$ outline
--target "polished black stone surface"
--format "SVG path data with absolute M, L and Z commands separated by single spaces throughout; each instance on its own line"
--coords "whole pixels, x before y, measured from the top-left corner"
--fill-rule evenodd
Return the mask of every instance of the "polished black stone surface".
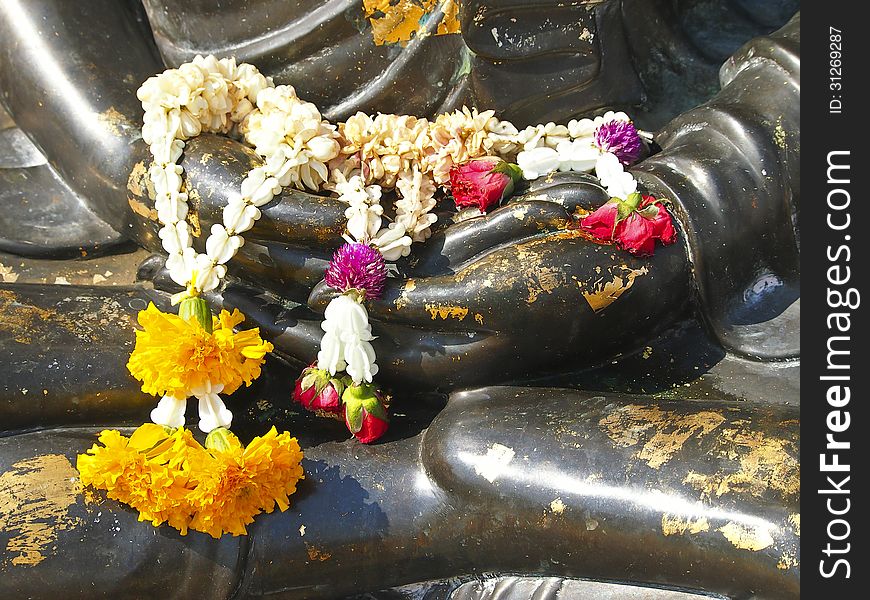
M 136 311 L 174 291 L 157 256 L 142 263 L 138 281 L 122 287 L 0 283 L 0 532 L 3 597 L 212 597 L 337 598 L 369 593 L 378 598 L 454 598 L 523 597 L 588 598 L 605 592 L 576 583 L 587 579 L 743 598 L 797 598 L 799 575 L 799 215 L 800 20 L 795 2 L 612 0 L 585 3 L 465 1 L 457 17 L 461 33 L 436 36 L 440 12 L 419 27 L 423 33 L 406 45 L 375 44 L 377 33 L 358 0 L 223 2 L 68 2 L 0 2 L 0 251 L 57 260 L 129 251 L 131 244 L 158 251 L 136 89 L 149 75 L 203 53 L 231 54 L 254 63 L 340 119 L 358 110 L 431 114 L 467 103 L 492 109 L 522 125 L 622 107 L 655 133 L 654 153 L 633 170 L 648 191 L 672 200 L 681 242 L 643 261 L 589 241 L 569 228 L 575 208 L 600 205 L 604 192 L 590 177 L 566 173 L 535 183 L 506 206 L 485 217 L 452 225 L 446 204 L 435 235 L 399 266 L 382 300 L 370 304 L 382 379 L 394 395 L 392 428 L 380 443 L 364 447 L 350 439 L 343 425 L 301 411 L 288 401 L 292 381 L 318 350 L 321 313 L 331 293 L 319 280 L 344 226 L 343 206 L 333 199 L 287 190 L 268 207 L 231 267 L 230 283 L 211 300 L 241 310 L 277 345 L 260 381 L 231 398 L 238 434 L 246 440 L 274 424 L 300 437 L 307 476 L 289 511 L 258 517 L 248 537 L 218 540 L 138 523 L 134 511 L 77 486 L 73 463 L 102 427 L 134 427 L 153 406 L 126 371 Z M 189 142 L 183 159 L 195 230 L 206 231 L 257 157 L 236 141 L 205 135 Z M 516 574 L 548 579 L 542 584 L 494 577 Z

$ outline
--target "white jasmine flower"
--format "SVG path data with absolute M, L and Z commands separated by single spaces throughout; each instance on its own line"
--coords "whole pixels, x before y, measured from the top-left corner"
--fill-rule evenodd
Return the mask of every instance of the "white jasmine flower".
M 162 194 L 156 197 L 155 202 L 155 208 L 157 211 L 159 221 L 165 224 L 174 224 L 185 219 L 189 209 L 187 203 L 188 198 L 186 193 L 171 192 Z
M 330 172 L 325 164 L 338 156 L 340 151 L 335 127 L 324 121 L 315 104 L 300 101 L 291 85 L 262 89 L 257 96 L 257 107 L 246 118 L 241 128 L 247 141 L 252 144 L 257 152 L 266 158 L 269 172 L 275 176 L 281 186 L 292 185 L 300 189 L 307 188 L 318 192 Z
M 198 399 L 199 419 L 199 429 L 205 433 L 209 433 L 213 430 L 219 427 L 230 428 L 232 421 L 232 412 L 227 409 L 225 404 L 218 394 L 223 390 L 223 384 L 213 384 L 207 382 L 202 386 L 197 387 L 191 390 L 192 395 Z
M 569 134 L 572 138 L 583 138 L 587 137 L 592 138 L 597 127 L 597 126 L 592 119 L 585 118 L 578 120 L 570 120 L 567 126 Z
M 406 235 L 404 226 L 398 223 L 392 223 L 386 228 L 381 229 L 371 241 L 372 245 L 378 248 L 386 261 L 395 261 L 402 257 L 410 254 L 410 249 L 412 242 L 412 238 Z
M 617 112 L 611 111 L 607 111 L 602 115 L 594 119 L 595 125 L 596 127 L 604 123 L 612 121 L 621 121 L 630 122 L 631 120 L 626 113 L 621 111 Z
M 185 422 L 185 414 L 187 402 L 187 398 L 179 398 L 165 394 L 151 412 L 150 417 L 153 423 L 164 426 L 174 428 L 182 427 Z
M 629 172 L 625 171 L 623 166 L 615 155 L 611 153 L 602 153 L 595 165 L 596 175 L 602 184 L 607 190 L 608 196 L 624 199 L 637 190 L 637 182 Z
M 256 207 L 245 203 L 242 199 L 238 199 L 229 202 L 223 209 L 223 221 L 227 230 L 236 233 L 242 233 L 251 229 L 256 221 L 260 218 L 261 214 L 260 210 Z
M 630 173 L 624 171 L 608 183 L 607 188 L 607 192 L 610 197 L 616 197 L 622 199 L 627 199 L 629 195 L 630 195 L 637 191 L 637 182 Z
M 517 139 L 519 132 L 513 124 L 507 121 L 499 121 L 493 118 L 491 123 L 487 125 L 488 138 L 494 153 L 501 156 L 505 156 L 514 153 L 518 147 Z
M 523 172 L 524 179 L 533 180 L 543 175 L 558 169 L 560 162 L 559 154 L 555 149 L 547 147 L 538 147 L 530 150 L 525 150 L 519 153 L 517 157 L 517 163 Z
M 344 360 L 346 364 L 346 372 L 353 380 L 357 384 L 363 381 L 371 383 L 378 370 L 378 366 L 375 362 L 376 358 L 374 350 L 371 344 L 366 341 L 362 341 L 351 337 L 344 346 Z
M 334 139 L 325 135 L 319 135 L 312 138 L 308 141 L 307 145 L 312 157 L 321 163 L 325 163 L 338 156 L 340 149 L 338 142 Z
M 214 224 L 211 229 L 211 233 L 206 242 L 206 254 L 215 264 L 224 264 L 230 260 L 244 243 L 244 239 L 237 235 L 230 235 L 222 224 Z
M 179 221 L 174 224 L 167 224 L 159 230 L 158 235 L 162 241 L 162 245 L 169 255 L 182 253 L 185 248 L 189 247 L 191 243 L 191 239 L 188 225 L 186 221 Z
M 517 135 L 517 142 L 526 151 L 541 147 L 555 148 L 560 142 L 569 141 L 570 135 L 567 126 L 550 123 L 527 127 Z
M 195 268 L 194 272 L 196 276 L 194 285 L 199 291 L 204 292 L 212 291 L 218 287 L 221 280 L 226 274 L 226 267 L 223 265 L 217 265 L 212 258 L 205 254 L 198 254 L 195 260 Z
M 379 370 L 375 362 L 375 354 L 370 342 L 373 338 L 366 310 L 360 303 L 346 295 L 342 294 L 334 298 L 327 306 L 321 326 L 325 333 L 321 342 L 321 349 L 318 355 L 318 366 L 333 375 L 344 369 L 358 385 L 363 381 L 370 383 Z
M 196 268 L 196 259 L 197 255 L 194 249 L 188 246 L 179 254 L 170 254 L 166 262 L 166 266 L 173 281 L 183 286 L 187 286 L 192 279 L 192 275 Z
M 242 90 L 248 100 L 253 103 L 256 103 L 257 97 L 260 92 L 269 87 L 269 80 L 264 76 L 252 65 L 245 63 L 241 63 L 236 69 L 232 78 L 237 86 Z
M 592 137 L 570 141 L 561 142 L 556 149 L 559 156 L 559 171 L 565 171 L 589 172 L 594 168 L 602 152 L 592 142 Z

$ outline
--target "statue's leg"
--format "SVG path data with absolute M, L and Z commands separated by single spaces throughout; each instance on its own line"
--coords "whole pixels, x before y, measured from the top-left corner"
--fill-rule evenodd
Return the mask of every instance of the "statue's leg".
M 142 110 L 135 91 L 143 81 L 163 67 L 140 6 L 136 3 L 105 0 L 84 3 L 46 0 L 39 2 L 5 2 L 0 5 L 0 96 L 12 119 L 34 143 L 51 166 L 96 217 L 126 237 L 129 210 L 125 202 L 124 185 L 133 164 L 133 142 L 140 138 Z
M 703 591 L 730 597 L 792 598 L 797 594 L 799 573 L 799 425 L 797 408 L 713 402 L 662 402 L 639 396 L 597 395 L 560 389 L 492 387 L 456 394 L 421 434 L 426 420 L 403 419 L 385 442 L 374 446 L 305 440 L 305 476 L 287 511 L 258 516 L 246 537 L 213 539 L 195 531 L 182 538 L 175 530 L 137 522 L 135 512 L 95 492 L 79 490 L 73 459 L 94 442 L 95 429 L 57 429 L 0 437 L 0 540 L 6 550 L 0 572 L 0 591 L 4 597 L 64 598 L 166 596 L 175 598 L 226 597 L 334 598 L 427 580 L 485 573 L 584 578 Z M 271 423 L 300 432 L 306 417 L 279 411 Z M 267 427 L 243 415 L 240 432 Z M 420 415 L 419 406 L 402 409 Z
M 123 241 L 124 237 L 92 212 L 84 199 L 71 189 L 46 160 L 39 150 L 16 125 L 0 103 L 0 207 L 0 251 L 32 257 L 71 258 L 91 256 Z

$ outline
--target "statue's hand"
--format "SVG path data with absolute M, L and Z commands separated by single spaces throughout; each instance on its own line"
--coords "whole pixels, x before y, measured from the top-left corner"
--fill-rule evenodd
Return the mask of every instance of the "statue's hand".
M 347 206 L 335 199 L 287 188 L 267 205 L 260 207 L 262 215 L 251 230 L 243 234 L 245 243 L 228 265 L 229 274 L 299 302 L 304 302 L 313 287 L 321 278 L 331 254 L 343 241 L 341 237 L 346 225 L 344 213 Z M 253 151 L 237 141 L 213 135 L 203 135 L 187 141 L 181 161 L 190 211 L 187 218 L 194 236 L 194 246 L 201 253 L 213 224 L 222 222 L 222 210 L 231 199 L 239 197 L 241 183 L 248 171 L 264 163 Z M 154 190 L 148 175 L 151 158 L 144 144 L 140 144 L 140 159 L 133 168 L 127 187 L 132 236 L 140 245 L 157 252 L 163 252 L 157 233 L 160 227 L 154 207 Z
M 655 332 L 659 323 L 670 324 L 686 306 L 689 279 L 684 251 L 677 246 L 659 249 L 653 258 L 637 258 L 614 247 L 593 242 L 563 219 L 560 228 L 552 217 L 557 205 L 540 201 L 523 201 L 500 209 L 478 222 L 454 226 L 445 232 L 445 241 L 454 237 L 485 238 L 509 220 L 541 230 L 530 237 L 468 250 L 476 254 L 454 261 L 454 256 L 445 256 L 441 272 L 428 268 L 434 261 L 421 256 L 427 272 L 421 276 L 388 279 L 383 297 L 366 303 L 377 339 L 374 343 L 383 377 L 427 383 L 433 386 L 466 385 L 481 381 L 499 381 L 549 370 L 567 371 L 571 366 L 586 365 L 609 358 L 616 351 L 630 351 L 647 341 Z M 321 313 L 335 292 L 322 283 L 313 290 L 308 303 L 313 310 Z
M 373 341 L 381 371 L 377 379 L 390 383 L 447 387 L 502 380 L 548 370 L 563 370 L 604 360 L 618 351 L 626 352 L 645 343 L 661 325 L 670 324 L 685 308 L 688 299 L 689 277 L 684 250 L 678 245 L 659 249 L 652 258 L 637 258 L 612 246 L 596 243 L 577 230 L 567 210 L 555 202 L 521 199 L 486 216 L 450 226 L 415 249 L 414 257 L 403 276 L 389 278 L 383 296 L 366 302 L 377 340 Z M 268 310 L 255 287 L 228 288 L 223 298 L 225 304 L 239 307 L 272 334 L 277 350 L 308 363 L 315 358 L 319 347 L 321 314 L 336 292 L 320 281 L 307 299 L 308 308 Z
M 576 228 L 576 209 L 593 209 L 606 200 L 606 193 L 589 176 L 567 173 L 539 179 L 509 204 L 481 217 L 450 224 L 451 212 L 440 215 L 442 226 L 424 243 L 414 244 L 412 255 L 398 263 L 399 276 L 389 278 L 383 297 L 367 303 L 376 336 L 375 347 L 383 376 L 395 381 L 426 380 L 434 385 L 469 383 L 479 378 L 491 381 L 542 369 L 565 369 L 565 359 L 583 365 L 596 357 L 603 359 L 616 349 L 624 351 L 645 341 L 660 321 L 668 322 L 684 308 L 689 280 L 684 251 L 678 247 L 660 249 L 652 259 L 639 259 L 611 246 L 595 243 Z M 245 237 L 246 243 L 230 264 L 230 272 L 244 284 L 230 287 L 222 298 L 225 304 L 238 306 L 273 336 L 277 350 L 306 362 L 315 358 L 321 337 L 320 316 L 334 292 L 321 281 L 331 253 L 342 243 L 345 205 L 332 198 L 288 190 L 263 209 L 263 217 Z M 200 247 L 227 200 L 237 193 L 242 177 L 259 159 L 239 143 L 210 135 L 189 141 L 183 160 L 193 212 L 192 220 Z M 147 210 L 147 174 L 142 166 L 138 186 L 131 179 L 131 204 L 144 233 L 157 229 Z M 294 311 L 292 319 L 262 309 L 263 290 L 310 307 Z M 145 209 L 136 211 L 138 201 Z

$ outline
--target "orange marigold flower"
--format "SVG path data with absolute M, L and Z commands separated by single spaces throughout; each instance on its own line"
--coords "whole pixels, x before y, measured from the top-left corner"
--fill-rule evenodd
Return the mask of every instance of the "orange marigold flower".
M 114 430 L 106 430 L 100 433 L 99 440 L 104 446 L 94 445 L 87 453 L 78 456 L 77 467 L 83 484 L 106 490 L 108 497 L 129 505 L 139 511 L 139 521 L 149 521 L 156 526 L 166 522 L 185 534 L 190 520 L 190 509 L 186 498 L 188 493 L 187 482 L 191 472 L 186 459 L 187 449 L 192 444 L 204 451 L 187 430 L 180 429 L 170 434 L 161 426 L 149 423 L 139 427 L 129 439 Z
M 191 395 L 191 390 L 209 382 L 213 385 L 224 384 L 223 393 L 231 394 L 243 384 L 248 385 L 259 376 L 265 355 L 273 349 L 272 343 L 261 340 L 258 327 L 234 333 L 232 329 L 243 321 L 245 316 L 236 309 L 231 313 L 223 309 L 218 317 L 213 317 L 213 332 L 209 333 L 194 320 L 187 321 L 177 315 L 160 312 L 151 302 L 146 310 L 140 311 L 138 321 L 143 329 L 136 332 L 136 345 L 127 364 L 132 375 L 142 382 L 142 392 L 155 395 L 169 395 L 181 398 Z
M 155 526 L 167 523 L 185 535 L 189 529 L 199 530 L 217 538 L 226 532 L 235 535 L 247 534 L 246 527 L 259 512 L 272 512 L 276 505 L 282 512 L 289 507 L 289 496 L 295 492 L 298 481 L 304 478 L 301 462 L 303 455 L 297 441 L 286 432 L 278 433 L 274 427 L 264 436 L 255 438 L 246 448 L 225 428 L 215 433 L 216 447 L 207 449 L 196 441 L 190 431 L 182 428 L 171 431 L 161 426 L 149 423 L 141 426 L 128 438 L 113 429 L 100 432 L 99 443 L 77 458 L 77 467 L 83 484 L 106 490 L 108 497 L 129 505 L 138 511 L 140 521 L 149 521 Z
M 301 460 L 303 455 L 297 441 L 286 432 L 279 434 L 273 426 L 264 436 L 254 438 L 245 448 L 229 430 L 221 429 L 213 433 L 221 438 L 209 452 L 214 460 L 216 468 L 206 473 L 207 477 L 199 481 L 193 496 L 199 507 L 190 525 L 192 529 L 204 532 L 216 538 L 225 532 L 240 535 L 247 533 L 246 526 L 252 522 L 255 515 L 261 512 L 271 513 L 277 505 L 282 512 L 289 507 L 289 496 L 295 492 L 298 481 L 304 478 Z

